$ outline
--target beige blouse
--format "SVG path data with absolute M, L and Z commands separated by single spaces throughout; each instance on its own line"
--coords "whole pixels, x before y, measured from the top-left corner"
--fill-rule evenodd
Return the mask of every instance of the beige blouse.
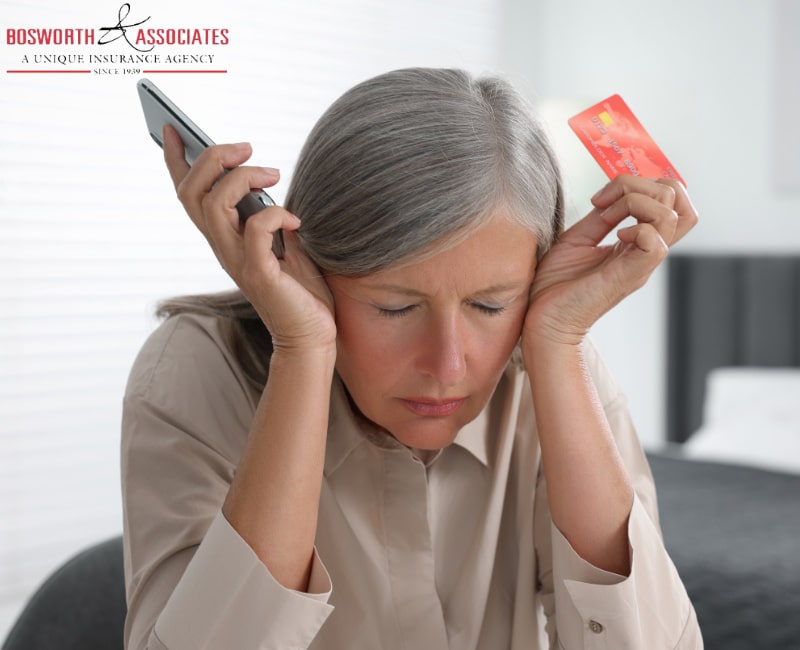
M 308 594 L 281 587 L 220 511 L 234 474 L 261 391 L 248 381 L 222 337 L 217 319 L 187 315 L 170 318 L 151 335 L 133 366 L 125 398 L 122 431 L 125 568 L 129 609 L 125 633 L 127 649 L 260 649 L 369 650 L 601 648 L 646 650 L 703 648 L 694 611 L 679 577 L 662 544 L 653 481 L 621 393 L 591 346 L 586 353 L 604 408 L 637 493 L 628 522 L 633 569 L 628 577 L 607 573 L 582 560 L 550 520 L 527 374 L 512 362 L 485 410 L 425 466 L 406 448 L 354 417 L 339 379 L 334 380 L 316 545 Z

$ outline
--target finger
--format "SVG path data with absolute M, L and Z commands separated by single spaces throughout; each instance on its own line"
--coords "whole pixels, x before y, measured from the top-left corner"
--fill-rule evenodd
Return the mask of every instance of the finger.
M 281 269 L 300 281 L 322 275 L 316 264 L 313 263 L 305 252 L 302 244 L 296 232 L 288 231 L 284 235 L 285 243 L 285 256 L 280 259 Z
M 618 281 L 632 291 L 642 287 L 655 269 L 667 256 L 669 248 L 656 229 L 650 224 L 641 223 L 619 230 L 617 234 L 621 251 L 607 266 L 606 271 L 615 275 Z
M 314 262 L 306 253 L 296 232 L 287 232 L 285 237 L 286 245 L 286 253 L 281 262 L 281 268 L 293 277 L 322 302 L 333 312 L 334 308 L 333 297 L 324 274 Z
M 676 180 L 664 178 L 657 181 L 659 183 L 670 186 L 675 193 L 675 200 L 673 208 L 678 213 L 678 223 L 672 241 L 668 243 L 672 245 L 681 239 L 698 223 L 699 215 L 689 196 L 688 192 L 683 184 Z
M 572 240 L 580 245 L 597 245 L 626 217 L 635 216 L 626 205 L 630 206 L 632 202 L 617 205 L 621 199 L 634 194 L 639 194 L 665 206 L 672 208 L 675 198 L 674 188 L 670 185 L 657 183 L 652 180 L 630 175 L 620 175 L 608 183 L 590 199 L 595 208 L 567 231 L 562 239 Z M 616 204 L 616 210 L 609 209 Z M 668 217 L 669 213 L 660 212 Z
M 217 186 L 203 197 L 200 210 L 192 217 L 198 228 L 205 236 L 223 266 L 238 284 L 239 278 L 238 271 L 243 265 L 243 234 L 242 225 L 236 207 L 240 199 L 250 191 L 251 184 L 264 179 L 264 169 L 251 167 L 239 167 L 224 177 Z
M 613 228 L 628 217 L 633 217 L 638 223 L 645 223 L 653 226 L 664 241 L 669 243 L 673 241 L 678 221 L 678 215 L 672 208 L 648 196 L 640 194 L 626 194 L 605 210 L 600 216 L 601 220 Z
M 275 206 L 261 210 L 250 217 L 244 224 L 243 241 L 244 266 L 246 275 L 244 279 L 246 283 L 256 282 L 266 274 L 276 276 L 281 272 L 281 262 L 275 257 L 272 247 L 274 238 L 281 229 L 289 232 L 297 229 L 300 225 L 300 220 L 294 215 L 280 207 Z
M 602 218 L 605 211 L 595 208 L 584 217 L 567 229 L 559 239 L 559 241 L 582 245 L 596 246 L 602 241 L 607 234 L 613 230 L 615 224 L 609 224 Z
M 578 245 L 596 246 L 616 227 L 626 218 L 632 217 L 641 222 L 653 225 L 665 241 L 672 241 L 677 222 L 677 214 L 672 209 L 650 196 L 636 193 L 624 195 L 604 210 L 596 208 L 565 232 L 560 240 Z
M 280 207 L 269 207 L 254 214 L 246 221 L 243 232 L 223 227 L 214 233 L 215 243 L 226 263 L 230 262 L 238 274 L 234 279 L 246 293 L 255 289 L 268 291 L 271 285 L 279 280 L 281 270 L 280 263 L 272 251 L 272 241 L 278 230 L 296 230 L 300 224 L 300 220 L 292 214 Z
M 207 148 L 199 155 L 190 169 L 180 180 L 176 186 L 177 193 L 186 210 L 196 223 L 203 198 L 212 188 L 226 170 L 235 168 L 244 163 L 252 155 L 252 150 L 249 144 L 245 143 L 218 145 Z
M 189 164 L 185 161 L 185 152 L 184 145 L 178 133 L 172 126 L 165 124 L 162 129 L 163 155 L 174 186 L 177 187 L 180 182 L 186 175 L 190 168 Z
M 271 168 L 244 166 L 232 170 L 217 182 L 215 186 L 208 192 L 202 195 L 201 203 L 203 223 L 198 226 L 208 234 L 212 235 L 217 231 L 212 226 L 212 221 L 221 224 L 237 233 L 241 230 L 236 205 L 252 190 L 272 186 L 279 180 L 278 171 Z
M 636 193 L 648 196 L 673 209 L 676 198 L 675 188 L 671 184 L 659 183 L 653 180 L 628 174 L 622 174 L 613 179 L 592 197 L 591 201 L 594 206 L 601 209 L 608 207 L 627 194 Z
M 651 224 L 640 223 L 629 227 L 620 229 L 617 233 L 617 238 L 623 243 L 633 247 L 645 254 L 653 256 L 659 261 L 663 260 L 668 253 L 669 248 L 664 240 L 657 231 Z
M 178 133 L 172 126 L 165 124 L 162 129 L 163 155 L 174 186 L 177 187 L 190 170 L 190 165 L 186 162 L 184 145 Z

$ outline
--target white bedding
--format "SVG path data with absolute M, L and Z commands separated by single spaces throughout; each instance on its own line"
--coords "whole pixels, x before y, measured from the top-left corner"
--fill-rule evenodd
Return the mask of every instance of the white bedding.
M 800 474 L 800 368 L 766 368 L 734 367 L 714 369 L 708 376 L 702 426 L 683 446 L 684 453 L 691 458 L 743 464 L 774 470 Z

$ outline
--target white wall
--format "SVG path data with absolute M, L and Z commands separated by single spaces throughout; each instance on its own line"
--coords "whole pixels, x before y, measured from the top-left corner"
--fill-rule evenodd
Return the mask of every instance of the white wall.
M 534 2 L 506 0 L 504 21 L 508 38 L 504 39 L 502 60 L 511 77 L 527 89 L 532 99 L 548 107 L 547 115 L 565 165 L 566 182 L 574 207 L 585 206 L 593 190 L 606 180 L 565 125 L 572 108 L 579 110 L 616 92 L 622 95 L 682 175 L 700 214 L 700 225 L 677 247 L 684 251 L 797 251 L 800 247 L 800 194 L 779 193 L 773 181 L 774 126 L 776 86 L 775 43 L 779 18 L 780 0 L 749 2 L 742 0 L 674 0 L 669 3 L 644 3 L 631 0 L 541 0 Z M 603 319 L 594 329 L 594 337 L 627 393 L 644 443 L 652 445 L 664 438 L 665 351 L 664 346 L 664 273 L 659 271 L 650 284 Z M 783 61 L 783 68 L 793 73 L 779 83 L 800 84 L 800 61 Z M 800 23 L 788 28 L 789 33 L 800 34 Z

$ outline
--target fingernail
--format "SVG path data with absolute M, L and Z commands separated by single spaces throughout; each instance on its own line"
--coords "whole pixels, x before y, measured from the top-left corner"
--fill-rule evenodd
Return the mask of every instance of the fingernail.
M 268 175 L 277 178 L 281 177 L 280 176 L 280 170 L 276 168 L 268 167 L 263 167 L 264 172 Z

